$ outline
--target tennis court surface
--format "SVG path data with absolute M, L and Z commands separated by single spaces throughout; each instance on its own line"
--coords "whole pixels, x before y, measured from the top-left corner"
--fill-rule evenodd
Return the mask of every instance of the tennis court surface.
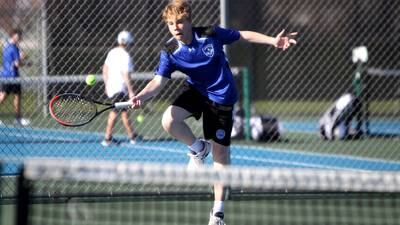
M 121 161 L 154 162 L 185 164 L 188 159 L 186 155 L 187 147 L 184 145 L 174 140 L 145 140 L 140 141 L 135 145 L 129 144 L 129 140 L 123 136 L 119 138 L 117 143 L 108 147 L 101 146 L 100 143 L 103 137 L 101 133 L 82 132 L 61 130 L 41 129 L 10 127 L 5 128 L 0 126 L 0 133 L 5 135 L 2 136 L 0 143 L 0 149 L 4 149 L 0 154 L 2 159 L 7 159 L 13 163 L 6 164 L 2 175 L 11 175 L 17 173 L 18 162 L 24 158 L 33 157 L 53 157 L 57 158 L 94 159 Z M 362 157 L 315 153 L 311 151 L 299 151 L 296 149 L 273 148 L 256 146 L 252 147 L 237 144 L 232 146 L 232 164 L 239 166 L 278 167 L 318 168 L 333 169 L 358 170 L 400 170 L 400 163 L 389 160 L 385 160 L 373 159 Z M 316 128 L 314 123 L 307 123 L 289 122 L 283 124 L 289 130 L 305 132 L 313 132 L 315 135 Z M 393 130 L 398 131 L 398 127 L 394 127 L 393 123 L 383 124 L 377 124 L 376 128 L 389 126 Z M 211 164 L 211 156 L 207 162 Z

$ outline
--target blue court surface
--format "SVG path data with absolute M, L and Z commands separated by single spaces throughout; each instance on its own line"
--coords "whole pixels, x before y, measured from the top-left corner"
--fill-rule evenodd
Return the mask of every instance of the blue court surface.
M 119 144 L 108 147 L 100 146 L 103 134 L 97 133 L 42 129 L 8 127 L 0 126 L 0 158 L 9 161 L 2 173 L 4 175 L 12 175 L 17 172 L 18 162 L 27 157 L 50 157 L 105 160 L 174 163 L 185 164 L 188 160 L 186 146 L 174 140 L 157 141 L 143 140 L 132 146 L 127 140 L 122 140 Z M 293 149 L 279 149 L 234 145 L 232 145 L 232 164 L 240 166 L 277 167 L 289 167 L 354 170 L 379 170 L 400 171 L 400 162 L 383 160 L 376 160 L 367 158 L 347 156 L 310 153 Z M 310 122 L 283 122 L 283 126 L 286 132 L 316 132 L 318 124 Z M 371 131 L 400 134 L 400 122 L 382 122 L 370 124 Z M 211 164 L 211 157 L 207 158 L 207 163 Z

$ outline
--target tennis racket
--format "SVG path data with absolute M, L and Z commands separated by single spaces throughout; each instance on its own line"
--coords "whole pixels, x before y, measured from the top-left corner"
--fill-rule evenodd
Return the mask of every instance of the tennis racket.
M 66 94 L 57 95 L 52 98 L 49 104 L 49 110 L 50 114 L 56 121 L 62 125 L 71 127 L 75 127 L 84 125 L 92 121 L 96 117 L 102 113 L 108 110 L 113 109 L 124 109 L 128 108 L 133 105 L 131 102 L 127 102 L 105 103 L 100 102 L 89 99 L 77 94 L 71 93 L 64 93 Z M 102 106 L 101 110 L 98 109 Z

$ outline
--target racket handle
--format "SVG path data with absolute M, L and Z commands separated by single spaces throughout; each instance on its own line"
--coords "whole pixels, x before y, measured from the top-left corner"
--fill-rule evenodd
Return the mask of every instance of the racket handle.
M 125 102 L 118 102 L 114 104 L 115 108 L 118 109 L 128 108 L 132 106 L 132 103 L 127 101 Z

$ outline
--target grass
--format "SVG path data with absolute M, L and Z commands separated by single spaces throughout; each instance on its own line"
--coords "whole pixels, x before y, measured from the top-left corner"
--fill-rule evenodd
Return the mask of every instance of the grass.
M 275 115 L 280 117 L 292 119 L 297 117 L 301 117 L 312 118 L 319 117 L 332 103 L 332 101 L 317 100 L 313 101 L 306 100 L 286 101 L 288 100 L 265 101 L 261 100 L 253 103 L 254 109 L 257 113 L 263 114 L 265 113 Z M 391 100 L 371 101 L 369 107 L 370 114 L 377 117 L 382 116 L 390 117 L 397 116 L 398 118 L 400 111 L 400 99 L 396 100 Z

